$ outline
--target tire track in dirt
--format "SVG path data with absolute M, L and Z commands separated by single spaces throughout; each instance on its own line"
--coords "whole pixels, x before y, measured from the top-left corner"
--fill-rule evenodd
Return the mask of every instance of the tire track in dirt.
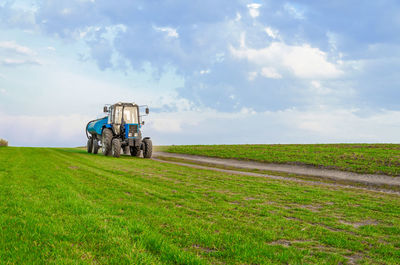
M 309 184 L 323 185 L 335 187 L 350 188 L 354 188 L 372 191 L 378 191 L 391 194 L 396 194 L 400 195 L 399 191 L 379 187 L 380 185 L 389 186 L 400 187 L 400 178 L 383 175 L 372 175 L 360 174 L 335 170 L 331 170 L 301 166 L 288 165 L 270 164 L 248 161 L 243 161 L 231 159 L 222 159 L 218 158 L 161 152 L 153 152 L 153 159 L 159 162 L 168 163 L 202 169 L 212 170 L 231 174 L 235 174 L 259 177 L 265 177 L 280 180 L 286 180 Z M 279 176 L 268 174 L 257 173 L 244 171 L 240 171 L 240 169 L 260 170 L 281 172 L 322 178 L 328 180 L 345 181 L 346 184 L 332 183 L 315 180 L 305 180 L 300 178 Z M 182 159 L 188 161 L 188 163 L 182 162 L 167 161 L 162 159 L 162 157 Z M 232 167 L 237 168 L 237 170 L 225 169 L 214 167 L 212 165 Z M 190 164 L 196 162 L 208 165 L 198 165 Z M 357 186 L 357 184 L 364 184 L 364 187 Z M 356 185 L 347 184 L 350 182 Z

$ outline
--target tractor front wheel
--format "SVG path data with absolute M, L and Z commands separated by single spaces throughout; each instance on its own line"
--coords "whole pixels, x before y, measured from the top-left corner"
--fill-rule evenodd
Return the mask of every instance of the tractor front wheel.
M 130 154 L 130 150 L 129 146 L 126 146 L 122 148 L 123 150 L 124 155 L 129 155 Z
M 93 139 L 91 137 L 88 139 L 87 146 L 87 151 L 88 153 L 92 153 L 93 143 Z
M 116 138 L 112 140 L 112 156 L 115 157 L 120 157 L 121 153 L 121 143 L 119 139 L 117 138 Z
M 131 148 L 130 146 L 130 150 L 131 156 L 133 156 L 140 157 L 141 153 L 141 151 L 140 147 L 138 147 L 132 146 Z
M 151 158 L 152 154 L 152 141 L 149 139 L 144 139 L 143 142 L 144 147 L 143 150 L 143 157 L 146 158 Z
M 112 143 L 113 134 L 111 130 L 107 128 L 103 130 L 102 135 L 102 151 L 105 156 L 107 156 L 111 155 Z

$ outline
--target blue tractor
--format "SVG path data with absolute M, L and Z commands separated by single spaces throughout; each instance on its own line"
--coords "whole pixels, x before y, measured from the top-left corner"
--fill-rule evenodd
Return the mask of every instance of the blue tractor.
M 149 108 L 146 106 L 139 106 L 133 103 L 122 103 L 120 102 L 113 105 L 106 105 L 104 108 L 104 113 L 108 113 L 106 117 L 91 121 L 86 125 L 86 134 L 88 138 L 87 147 L 88 154 L 89 153 L 97 154 L 101 146 L 103 154 L 107 156 L 120 157 L 121 151 L 125 154 L 129 154 L 132 156 L 140 157 L 143 153 L 143 158 L 151 158 L 152 154 L 152 142 L 149 136 L 142 138 L 141 127 L 145 124 L 141 117 L 149 114 Z M 140 115 L 140 107 L 145 107 L 145 115 Z

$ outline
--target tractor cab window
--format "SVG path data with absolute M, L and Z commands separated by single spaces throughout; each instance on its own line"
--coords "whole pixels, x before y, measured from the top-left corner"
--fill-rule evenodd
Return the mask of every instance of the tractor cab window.
M 121 124 L 122 118 L 122 111 L 123 107 L 121 106 L 116 106 L 113 110 L 113 116 L 114 118 L 113 123 L 116 124 Z
M 124 110 L 124 122 L 127 123 L 138 123 L 138 111 L 137 107 L 125 107 Z
M 113 123 L 113 108 L 111 107 L 108 114 L 108 123 L 111 124 Z

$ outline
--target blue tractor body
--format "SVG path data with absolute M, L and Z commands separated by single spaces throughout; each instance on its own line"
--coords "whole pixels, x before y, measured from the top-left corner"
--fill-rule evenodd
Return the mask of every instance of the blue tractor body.
M 140 124 L 130 123 L 131 124 L 127 124 L 123 125 L 125 126 L 125 137 L 128 139 L 134 139 L 138 137 L 139 136 L 133 136 L 135 135 L 130 136 L 129 133 L 131 127 L 133 131 L 138 131 L 141 127 L 141 125 Z

